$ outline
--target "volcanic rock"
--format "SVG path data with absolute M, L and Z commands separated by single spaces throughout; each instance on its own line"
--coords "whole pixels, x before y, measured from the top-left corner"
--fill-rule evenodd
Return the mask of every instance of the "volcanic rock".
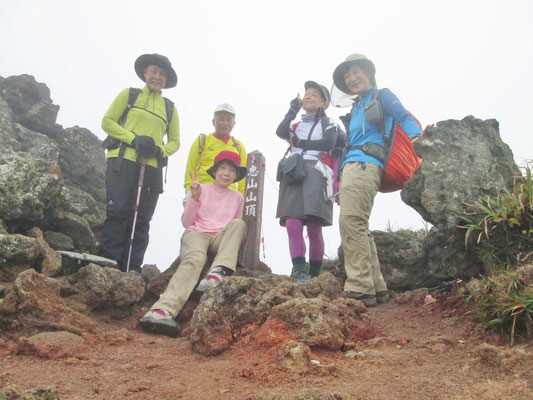
M 95 328 L 94 322 L 88 317 L 79 313 L 68 307 L 64 300 L 60 296 L 61 285 L 56 279 L 48 278 L 32 269 L 28 269 L 18 275 L 12 288 L 0 302 L 0 328 L 30 334 L 46 331 L 67 331 L 79 335 L 86 332 L 92 332 Z
M 47 359 L 58 359 L 71 357 L 75 357 L 86 350 L 85 340 L 81 337 L 72 333 L 64 331 L 57 332 L 45 332 L 34 335 L 28 338 L 20 338 L 17 348 L 17 354 L 33 355 Z
M 42 260 L 39 270 L 44 275 L 51 277 L 55 276 L 61 268 L 62 264 L 62 259 L 61 254 L 53 250 L 44 239 L 43 234 L 39 228 L 33 228 L 25 234 L 36 239 L 40 252 Z
M 37 263 L 37 259 L 41 253 L 40 250 L 39 245 L 36 239 L 17 234 L 13 235 L 5 234 L 0 234 L 0 281 L 10 282 L 14 281 L 18 274 L 24 270 L 34 267 Z

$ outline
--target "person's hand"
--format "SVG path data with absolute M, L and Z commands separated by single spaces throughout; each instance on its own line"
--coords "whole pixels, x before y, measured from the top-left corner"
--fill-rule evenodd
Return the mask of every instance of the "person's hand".
M 149 136 L 143 136 L 139 135 L 132 141 L 131 145 L 135 147 L 137 154 L 144 158 L 157 157 L 161 153 L 161 149 L 158 146 L 157 147 L 153 138 Z
M 195 201 L 199 201 L 200 197 L 202 191 L 200 181 L 199 183 L 199 178 L 198 171 L 196 171 L 196 178 L 195 180 L 191 172 L 189 170 L 189 175 L 192 181 L 190 188 L 191 196 Z
M 296 134 L 294 134 L 291 138 L 291 142 L 292 146 L 297 147 L 301 147 L 300 144 L 300 140 Z
M 292 99 L 290 103 L 290 112 L 294 114 L 296 117 L 296 114 L 300 111 L 302 104 L 302 99 L 300 98 L 300 94 L 298 93 L 296 98 Z

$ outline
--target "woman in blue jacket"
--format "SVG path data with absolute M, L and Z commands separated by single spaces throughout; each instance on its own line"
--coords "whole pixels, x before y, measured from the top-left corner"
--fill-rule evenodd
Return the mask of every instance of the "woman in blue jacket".
M 349 139 L 348 150 L 341 166 L 342 174 L 339 191 L 340 201 L 340 230 L 344 254 L 344 263 L 347 276 L 344 288 L 345 296 L 359 300 L 369 306 L 374 306 L 378 303 L 386 302 L 389 298 L 386 284 L 382 276 L 374 240 L 369 230 L 369 219 L 375 197 L 380 186 L 384 165 L 384 140 L 382 132 L 391 132 L 393 120 L 399 124 L 412 140 L 420 135 L 421 131 L 416 121 L 406 110 L 395 95 L 388 88 L 377 92 L 374 63 L 362 54 L 351 54 L 345 61 L 338 65 L 333 74 L 334 88 L 353 98 L 353 107 L 345 122 Z M 384 122 L 384 127 L 380 127 L 375 117 L 380 105 L 383 116 L 379 121 Z M 380 104 L 375 104 L 378 93 Z

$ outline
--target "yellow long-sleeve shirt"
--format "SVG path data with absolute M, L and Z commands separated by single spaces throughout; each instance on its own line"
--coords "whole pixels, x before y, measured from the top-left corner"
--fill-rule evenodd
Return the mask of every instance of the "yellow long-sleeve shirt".
M 236 147 L 232 138 L 225 142 L 212 134 L 205 135 L 205 144 L 202 153 L 199 155 L 200 140 L 200 136 L 194 141 L 190 149 L 185 172 L 184 187 L 188 191 L 192 182 L 189 173 L 195 178 L 197 169 L 199 177 L 200 183 L 205 184 L 213 182 L 213 178 L 207 174 L 207 170 L 214 164 L 215 157 L 223 150 L 231 151 L 239 154 L 241 158 L 241 165 L 246 167 L 247 161 L 247 154 L 244 145 L 236 139 L 234 140 L 239 144 L 240 152 Z M 230 185 L 230 189 L 237 190 L 245 195 L 245 178 L 240 181 Z
M 163 139 L 166 132 L 166 124 L 162 119 L 150 113 L 156 114 L 162 117 L 166 120 L 166 110 L 165 101 L 161 93 L 152 93 L 146 85 L 141 91 L 135 102 L 134 106 L 129 112 L 124 127 L 120 126 L 118 122 L 127 106 L 129 95 L 129 89 L 125 89 L 119 93 L 108 109 L 102 121 L 102 129 L 112 137 L 120 140 L 126 143 L 131 144 L 136 135 L 150 136 L 162 150 L 163 157 L 170 156 L 178 150 L 180 144 L 179 127 L 179 116 L 175 106 L 169 126 L 168 135 L 168 142 L 163 145 Z M 137 154 L 134 148 L 127 147 L 124 154 L 124 158 L 131 161 L 137 161 Z M 119 152 L 119 148 L 107 151 L 107 158 L 118 157 Z M 147 164 L 157 168 L 158 164 L 156 158 L 148 158 Z

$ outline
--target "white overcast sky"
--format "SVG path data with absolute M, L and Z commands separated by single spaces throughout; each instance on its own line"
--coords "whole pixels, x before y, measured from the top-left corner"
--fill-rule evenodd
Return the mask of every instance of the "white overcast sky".
M 499 122 L 502 139 L 510 146 L 518 164 L 533 157 L 530 144 L 533 104 L 533 79 L 531 75 L 533 60 L 533 1 L 455 1 L 389 1 L 385 0 L 315 1 L 217 1 L 205 0 L 183 1 L 81 1 L 3 0 L 0 11 L 0 35 L 4 42 L 0 66 L 0 76 L 30 74 L 50 88 L 53 102 L 61 106 L 57 121 L 66 128 L 76 125 L 88 128 L 101 139 L 106 136 L 100 127 L 101 119 L 112 100 L 123 88 L 143 85 L 132 68 L 136 57 L 144 53 L 160 53 L 169 57 L 178 75 L 178 87 L 164 91 L 164 95 L 175 101 L 180 116 L 181 148 L 171 159 L 165 192 L 160 198 L 151 229 L 151 238 L 145 261 L 166 269 L 179 252 L 179 239 L 183 231 L 180 222 L 184 167 L 191 143 L 200 132 L 212 133 L 212 112 L 217 103 L 228 102 L 237 108 L 236 126 L 232 133 L 244 142 L 248 151 L 259 150 L 266 156 L 268 175 L 274 180 L 276 166 L 287 145 L 275 135 L 275 130 L 296 94 L 303 93 L 303 82 L 314 79 L 330 88 L 334 69 L 349 53 L 363 53 L 374 61 L 378 86 L 391 88 L 406 107 L 425 125 L 448 119 L 461 119 L 469 114 L 482 119 L 496 118 Z M 277 187 L 266 177 L 263 217 L 266 262 L 274 272 L 289 274 L 291 266 L 286 234 L 275 218 Z M 421 228 L 422 221 L 419 215 L 403 203 L 397 193 L 377 196 L 370 224 L 370 229 L 385 229 L 388 224 L 396 228 Z M 337 221 L 325 230 L 326 256 L 335 256 L 340 239 Z M 330 116 L 337 117 L 348 110 L 328 109 Z

